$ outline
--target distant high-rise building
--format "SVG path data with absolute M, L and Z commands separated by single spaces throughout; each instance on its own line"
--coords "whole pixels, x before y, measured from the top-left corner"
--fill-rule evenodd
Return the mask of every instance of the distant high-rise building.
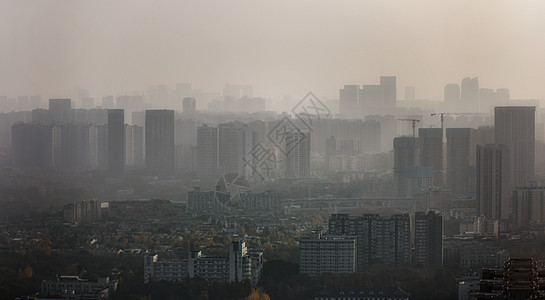
M 415 100 L 415 87 L 413 86 L 407 86 L 405 87 L 404 98 L 406 100 Z
M 243 176 L 250 176 L 249 171 L 252 171 L 247 165 L 251 158 L 250 152 L 254 144 L 252 132 L 247 125 L 239 122 L 229 123 L 218 125 L 218 139 L 219 143 L 218 147 L 219 151 L 219 164 L 220 170 L 224 173 L 237 173 Z
M 410 219 L 408 214 L 397 214 L 390 216 L 380 216 L 377 214 L 365 214 L 361 216 L 351 216 L 347 214 L 332 214 L 329 220 L 329 234 L 338 235 L 346 235 L 356 237 L 357 257 L 356 259 L 357 271 L 361 272 L 366 269 L 369 265 L 376 264 L 387 264 L 399 266 L 410 264 L 411 251 L 410 240 Z
M 139 168 L 144 167 L 145 163 L 144 156 L 144 128 L 136 125 L 132 125 L 125 124 L 125 150 L 126 155 L 125 156 L 126 166 L 134 168 Z
M 175 145 L 190 145 L 197 146 L 197 125 L 195 119 L 175 119 Z
M 194 113 L 196 110 L 196 100 L 195 98 L 187 97 L 183 99 L 183 113 Z
M 523 186 L 527 185 L 529 181 L 533 180 L 535 171 L 535 107 L 531 106 L 510 106 L 506 107 L 495 107 L 495 120 L 494 124 L 495 132 L 495 142 L 498 144 L 506 144 L 510 155 L 510 169 L 511 179 L 510 177 L 511 186 Z
M 478 144 L 476 148 L 477 158 L 476 170 L 477 176 L 477 186 L 476 197 L 477 203 L 476 207 L 478 216 L 484 216 L 490 220 L 507 220 L 510 216 L 511 210 L 509 200 L 511 187 L 509 185 L 509 153 L 506 145 L 488 144 L 484 146 Z
M 107 109 L 115 108 L 114 107 L 114 100 L 113 96 L 109 95 L 102 98 L 102 108 Z
M 391 109 L 396 107 L 397 96 L 396 77 L 397 76 L 381 76 L 380 79 L 380 84 L 383 88 L 384 103 L 383 106 L 388 109 Z
M 446 128 L 447 146 L 447 171 L 448 187 L 453 194 L 466 194 L 472 192 L 470 188 L 469 169 L 470 150 L 469 148 L 471 128 Z
M 446 109 L 447 110 L 451 112 L 457 111 L 461 109 L 460 96 L 460 86 L 457 84 L 447 84 L 444 89 L 444 105 Z
M 443 168 L 443 145 L 442 141 L 443 135 L 442 128 L 419 128 L 418 134 L 418 138 L 420 142 L 420 166 L 429 166 L 433 167 L 433 184 L 437 186 L 442 186 L 443 184 L 442 176 Z
M 31 115 L 32 113 L 31 119 L 33 124 L 41 124 L 43 125 L 50 124 L 50 114 L 49 110 L 45 109 L 37 108 L 38 109 L 33 109 Z
M 198 164 L 198 170 L 200 178 L 204 178 L 218 175 L 219 162 L 218 133 L 218 129 L 215 127 L 210 127 L 205 124 L 202 126 L 197 128 L 197 142 Z
M 462 80 L 461 89 L 461 100 L 460 111 L 465 112 L 474 112 L 478 110 L 479 102 L 479 82 L 478 77 L 473 78 L 467 77 Z
M 435 214 L 432 210 L 427 213 L 421 212 L 415 212 L 415 238 L 414 242 L 415 248 L 415 264 L 423 266 L 442 267 L 443 263 L 443 219 L 440 213 Z
M 174 110 L 146 110 L 145 120 L 145 148 L 146 168 L 152 173 L 162 175 L 173 175 L 175 164 L 174 155 Z
M 417 165 L 417 150 L 418 148 L 417 139 L 412 137 L 398 137 L 393 140 L 394 148 L 394 187 L 397 197 L 408 197 L 409 191 L 407 173 L 407 169 Z
M 380 115 L 384 114 L 386 105 L 384 86 L 382 85 L 363 85 L 361 90 L 359 92 L 359 99 L 358 104 L 359 116 L 372 115 L 376 114 Z
M 387 152 L 393 149 L 393 145 L 392 141 L 397 135 L 397 119 L 392 115 L 372 115 L 365 117 L 365 121 L 374 120 L 380 122 L 381 140 L 380 145 L 381 143 L 381 152 Z
M 108 109 L 108 169 L 110 174 L 117 175 L 121 175 L 124 173 L 125 163 L 125 139 L 124 116 L 124 109 Z
M 286 177 L 296 177 L 301 178 L 310 176 L 310 150 L 311 138 L 310 131 L 298 131 L 294 130 L 286 134 L 285 138 L 286 164 Z
M 81 99 L 81 108 L 88 109 L 94 108 L 94 98 L 90 97 L 85 97 Z
M 54 123 L 65 123 L 73 121 L 72 115 L 71 104 L 71 99 L 49 99 L 49 108 L 51 120 Z
M 346 118 L 352 118 L 357 117 L 358 113 L 358 109 L 359 95 L 360 89 L 358 85 L 345 85 L 344 88 L 339 90 L 339 110 L 341 115 Z
M 109 166 L 108 165 L 108 124 L 100 125 L 94 125 L 94 124 L 89 127 L 89 156 L 90 156 L 89 160 L 90 168 L 93 169 L 107 170 Z
M 30 109 L 29 102 L 29 97 L 27 96 L 18 96 L 17 99 L 17 110 L 20 111 L 26 111 Z

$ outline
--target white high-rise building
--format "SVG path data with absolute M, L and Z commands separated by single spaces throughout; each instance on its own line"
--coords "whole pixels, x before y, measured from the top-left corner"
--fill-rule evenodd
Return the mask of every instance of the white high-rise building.
M 304 131 L 294 130 L 286 134 L 285 140 L 286 162 L 286 177 L 292 177 L 301 178 L 310 176 L 310 131 Z

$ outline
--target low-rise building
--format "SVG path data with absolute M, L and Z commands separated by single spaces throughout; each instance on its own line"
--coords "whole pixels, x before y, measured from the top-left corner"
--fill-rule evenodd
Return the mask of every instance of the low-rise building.
M 187 278 L 193 278 L 198 277 L 209 281 L 220 282 L 229 282 L 250 280 L 254 286 L 258 283 L 262 276 L 263 270 L 263 250 L 257 249 L 247 249 L 245 242 L 239 241 L 233 241 L 229 246 L 229 255 L 224 257 L 208 257 L 203 255 L 201 251 L 191 251 L 188 255 L 188 259 L 160 261 L 158 255 L 146 255 L 144 258 L 144 284 L 153 281 L 163 281 L 177 282 L 182 281 Z
M 324 290 L 317 292 L 313 299 L 316 300 L 335 300 L 340 299 L 377 300 L 410 300 L 409 294 L 398 287 L 393 287 L 385 288 L 332 288 Z
M 56 280 L 42 280 L 40 296 L 43 297 L 50 297 L 54 296 L 72 300 L 104 300 L 109 298 L 110 294 L 116 291 L 118 283 L 118 280 L 110 280 L 108 277 L 104 278 L 100 278 L 96 281 L 90 281 L 86 279 L 79 278 L 78 276 L 58 276 Z

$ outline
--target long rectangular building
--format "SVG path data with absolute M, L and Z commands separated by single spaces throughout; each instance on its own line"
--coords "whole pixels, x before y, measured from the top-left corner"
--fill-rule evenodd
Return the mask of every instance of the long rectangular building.
M 351 273 L 356 271 L 356 238 L 348 236 L 328 236 L 317 233 L 302 237 L 299 243 L 300 255 L 300 273 L 311 275 L 318 275 L 322 273 L 333 273 L 337 274 L 344 273 Z
M 263 270 L 263 251 L 260 249 L 247 249 L 245 242 L 239 241 L 233 241 L 229 246 L 229 252 L 228 256 L 222 257 L 208 257 L 203 255 L 201 251 L 191 251 L 188 255 L 188 259 L 160 261 L 158 255 L 146 255 L 144 258 L 144 283 L 148 283 L 151 281 L 162 281 L 179 282 L 188 277 L 192 278 L 197 277 L 210 281 L 217 282 L 230 282 L 250 280 L 254 286 L 258 283 L 262 276 Z

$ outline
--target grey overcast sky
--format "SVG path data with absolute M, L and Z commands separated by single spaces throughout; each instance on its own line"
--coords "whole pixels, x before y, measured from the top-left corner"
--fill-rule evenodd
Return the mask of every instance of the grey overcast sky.
M 211 91 L 221 91 L 225 83 L 253 83 L 255 94 L 273 98 L 289 93 L 296 98 L 310 89 L 322 95 L 337 96 L 339 88 L 345 84 L 377 84 L 381 75 L 398 75 L 398 98 L 403 98 L 403 86 L 415 85 L 418 98 L 441 99 L 444 85 L 451 82 L 460 83 L 464 76 L 479 76 L 481 87 L 495 88 L 510 87 L 512 98 L 545 98 L 545 1 L 425 0 L 330 1 L 314 0 L 305 1 L 283 0 L 268 1 L 240 0 L 157 1 L 153 0 L 1 0 L 0 5 L 0 93 L 12 96 L 38 93 L 61 96 L 78 86 L 88 88 L 93 96 L 145 90 L 149 85 L 163 83 L 172 86 L 177 82 L 191 82 L 195 86 Z

